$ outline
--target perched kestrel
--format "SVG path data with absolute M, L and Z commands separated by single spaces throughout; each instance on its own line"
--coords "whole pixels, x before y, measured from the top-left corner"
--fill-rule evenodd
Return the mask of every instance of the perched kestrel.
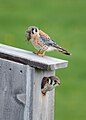
M 28 27 L 28 28 L 26 32 L 26 36 L 28 41 L 31 40 L 31 42 L 33 45 L 38 51 L 39 52 L 33 52 L 36 54 L 42 56 L 44 56 L 46 51 L 51 51 L 56 50 L 63 53 L 67 55 L 70 55 L 70 53 L 66 50 L 61 47 L 57 44 L 55 43 L 57 42 L 55 42 L 45 33 L 37 27 L 35 26 L 32 26 Z M 42 52 L 43 50 L 43 54 Z
M 43 77 L 41 85 L 41 90 L 43 94 L 44 96 L 48 90 L 49 91 L 50 91 L 54 89 L 55 87 L 60 85 L 60 79 L 58 77 L 54 76 L 49 76 L 51 77 Z

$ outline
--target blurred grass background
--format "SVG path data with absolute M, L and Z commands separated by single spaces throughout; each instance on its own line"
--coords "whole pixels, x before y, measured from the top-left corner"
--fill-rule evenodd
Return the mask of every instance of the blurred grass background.
M 60 53 L 55 52 L 47 53 L 47 55 L 52 56 L 58 58 L 65 59 L 69 61 L 69 65 L 68 68 L 62 69 L 56 71 L 56 75 L 57 75 L 57 73 L 61 80 L 61 86 L 58 88 L 56 88 L 55 101 L 55 120 L 86 120 L 86 52 L 86 4 L 86 0 L 42 0 L 44 1 L 36 0 L 0 0 L 0 43 L 5 44 L 24 49 L 33 51 L 35 50 L 31 44 L 26 41 L 25 40 L 25 31 L 29 25 L 35 25 L 39 27 L 51 36 L 51 38 L 55 40 L 58 44 L 69 50 L 72 54 L 72 56 L 66 56 Z

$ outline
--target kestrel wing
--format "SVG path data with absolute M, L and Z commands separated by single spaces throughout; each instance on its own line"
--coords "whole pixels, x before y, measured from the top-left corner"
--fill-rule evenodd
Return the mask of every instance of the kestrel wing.
M 42 42 L 48 46 L 56 46 L 56 44 L 53 40 L 49 39 L 51 38 L 44 35 L 39 34 L 40 36 L 40 40 L 41 38 Z
M 52 40 L 51 39 L 46 37 L 46 36 L 40 34 L 40 38 L 45 45 L 54 47 L 55 48 L 60 52 L 61 52 L 67 55 L 70 55 L 70 53 L 66 50 L 58 45 Z

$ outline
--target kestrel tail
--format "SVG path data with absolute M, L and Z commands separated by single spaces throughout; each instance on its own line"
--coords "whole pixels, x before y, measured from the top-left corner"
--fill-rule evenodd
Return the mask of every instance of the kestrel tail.
M 33 45 L 38 51 L 39 52 L 33 52 L 41 56 L 44 56 L 46 51 L 51 51 L 56 50 L 63 53 L 63 54 L 70 55 L 70 53 L 68 51 L 61 47 L 57 44 L 55 43 L 57 42 L 55 42 L 45 33 L 37 27 L 35 26 L 32 26 L 28 27 L 28 28 L 26 32 L 26 37 L 28 41 L 31 40 L 31 42 Z M 41 52 L 44 51 L 43 53 Z

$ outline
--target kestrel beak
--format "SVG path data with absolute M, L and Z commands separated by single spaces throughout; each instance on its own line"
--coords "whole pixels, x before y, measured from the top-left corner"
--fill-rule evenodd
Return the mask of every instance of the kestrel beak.
M 28 41 L 31 39 L 31 31 L 28 31 L 27 29 L 26 33 L 26 37 Z
M 59 86 L 60 84 L 60 79 L 56 77 L 54 79 L 56 86 Z

